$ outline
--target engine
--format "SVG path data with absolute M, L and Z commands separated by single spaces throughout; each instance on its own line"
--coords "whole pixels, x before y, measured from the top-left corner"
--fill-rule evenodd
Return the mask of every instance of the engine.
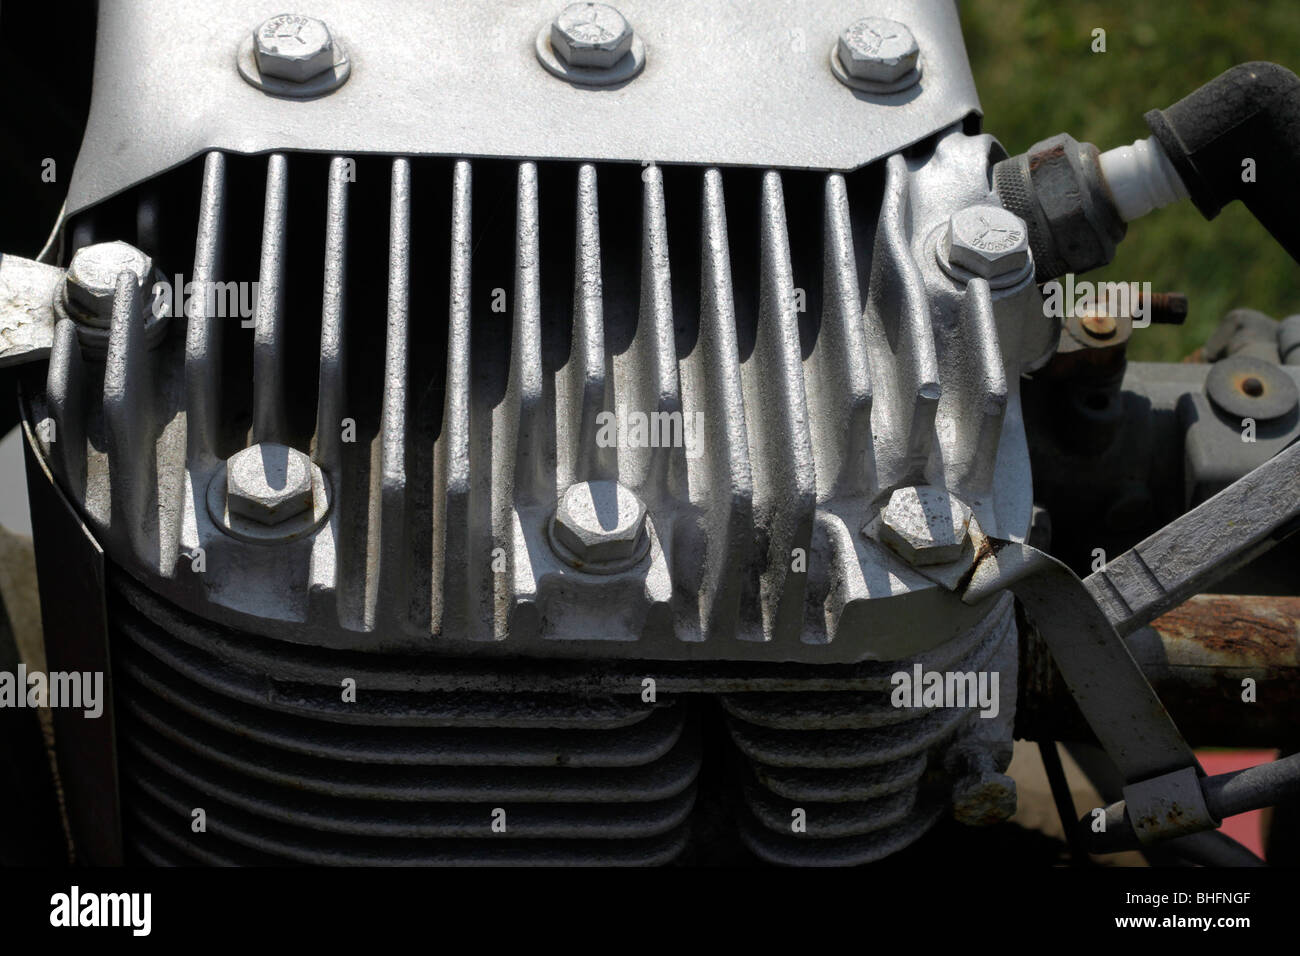
M 1113 848 L 1182 839 L 1216 826 L 1225 808 L 1155 696 L 1186 682 L 1142 666 L 1141 626 L 1280 538 L 1290 488 L 1267 526 L 1188 564 L 1168 529 L 1257 481 L 1297 435 L 1295 366 L 1236 354 L 1192 372 L 1126 364 L 1128 336 L 1179 303 L 1136 293 L 1126 309 L 1060 316 L 1057 280 L 1106 263 L 1130 220 L 1171 201 L 1226 202 L 1200 110 L 1156 112 L 1152 139 L 1106 153 L 1062 135 L 1013 158 L 986 132 L 952 3 L 873 0 L 855 21 L 837 4 L 711 3 L 505 4 L 486 21 L 445 3 L 317 1 L 311 13 L 265 18 L 258 3 L 142 2 L 100 5 L 91 116 L 53 248 L 41 262 L 3 261 L 26 295 L 1 360 L 18 368 L 49 671 L 107 674 L 106 714 L 55 713 L 64 801 L 78 858 L 91 864 L 670 864 L 746 857 L 786 865 L 868 864 L 907 849 L 942 821 L 990 826 L 1016 812 L 1012 739 L 1074 721 L 1112 756 L 1126 787 L 1110 813 Z M 1084 582 L 1066 567 L 1088 564 L 1092 530 L 1074 495 L 1116 496 L 1077 477 L 1096 458 L 1160 463 L 1116 478 L 1129 499 L 1106 520 L 1111 562 Z M 1190 822 L 1153 825 L 1133 808 L 1163 807 L 1182 793 Z M 1142 746 L 1115 743 L 1153 700 L 1160 713 Z M 1237 84 L 1267 116 L 1294 91 Z M 1160 481 L 1178 489 L 1167 515 L 1141 496 Z M 1243 418 L 1261 422 L 1261 443 L 1228 445 Z

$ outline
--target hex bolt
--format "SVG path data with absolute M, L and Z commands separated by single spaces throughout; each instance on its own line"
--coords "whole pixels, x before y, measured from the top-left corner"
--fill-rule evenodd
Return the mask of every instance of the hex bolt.
M 919 48 L 910 30 L 904 24 L 881 17 L 865 17 L 851 24 L 840 34 L 837 49 L 840 62 L 846 72 L 854 78 L 874 83 L 889 84 L 895 83 L 917 68 L 919 56 Z
M 1011 760 L 1010 744 L 991 747 L 979 741 L 968 741 L 958 744 L 944 756 L 944 766 L 953 775 L 952 800 L 953 817 L 957 822 L 970 826 L 987 826 L 1004 822 L 1013 816 L 1017 808 L 1017 788 L 1015 780 L 1003 772 Z
M 1150 321 L 1159 324 L 1182 324 L 1186 321 L 1189 311 L 1189 300 L 1185 294 L 1177 292 L 1152 293 L 1151 300 L 1147 305 Z
M 592 69 L 611 69 L 632 49 L 634 32 L 630 24 L 616 8 L 604 3 L 574 3 L 564 8 L 552 22 L 550 35 L 552 49 L 557 57 L 569 67 Z
M 557 554 L 574 568 L 616 570 L 634 563 L 642 557 L 648 545 L 646 506 L 633 492 L 613 480 L 597 480 L 573 484 L 562 495 L 551 523 L 551 538 Z
M 1017 807 L 1017 790 L 1015 780 L 1004 773 L 992 771 L 983 771 L 972 774 L 957 781 L 953 788 L 953 817 L 957 822 L 971 826 L 985 826 L 998 824 L 1007 821 L 1015 814 Z
M 141 290 L 154 272 L 151 258 L 143 252 L 124 242 L 114 241 L 82 247 L 74 254 L 64 279 L 64 295 L 72 316 L 90 324 L 105 327 L 110 324 L 118 277 L 123 272 L 133 273 Z
M 228 459 L 226 496 L 228 511 L 262 525 L 271 527 L 313 508 L 313 467 L 309 456 L 299 450 L 283 445 L 263 442 L 242 450 Z
M 940 256 L 946 263 L 993 282 L 999 279 L 1016 277 L 1030 268 L 1031 256 L 1025 223 L 1016 215 L 999 206 L 976 204 L 953 213 L 939 245 Z
M 924 566 L 949 563 L 961 557 L 967 540 L 971 516 L 970 508 L 941 488 L 926 485 L 897 488 L 881 511 L 880 540 L 913 566 Z
M 262 74 L 298 83 L 303 83 L 331 69 L 335 62 L 334 40 L 327 25 L 319 19 L 295 14 L 280 14 L 261 23 L 254 32 L 254 54 L 258 68 Z

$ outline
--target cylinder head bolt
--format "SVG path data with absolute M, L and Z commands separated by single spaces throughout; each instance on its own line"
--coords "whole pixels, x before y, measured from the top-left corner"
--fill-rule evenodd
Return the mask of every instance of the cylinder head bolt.
M 295 13 L 282 13 L 261 22 L 241 46 L 237 60 L 241 74 L 247 82 L 270 94 L 295 98 L 313 97 L 329 93 L 343 84 L 350 74 L 350 61 L 342 45 L 329 26 L 318 18 Z
M 308 510 L 312 504 L 312 464 L 309 457 L 296 449 L 276 445 L 261 444 L 242 450 L 227 461 L 227 503 L 231 512 L 268 526 L 279 524 Z
M 302 83 L 332 68 L 335 58 L 334 40 L 328 26 L 320 19 L 293 14 L 282 14 L 264 21 L 256 30 L 254 36 L 254 52 L 259 69 L 264 75 Z
M 536 42 L 536 55 L 543 66 L 553 74 L 576 84 L 591 86 L 605 86 L 629 80 L 640 72 L 645 62 L 645 47 L 629 22 L 617 8 L 605 3 L 583 2 L 569 4 L 539 32 Z
M 842 31 L 830 55 L 832 71 L 841 82 L 854 89 L 881 94 L 900 92 L 915 85 L 920 79 L 920 55 L 918 43 L 907 26 L 897 21 L 875 16 L 858 19 Z
M 145 343 L 150 347 L 158 343 L 165 332 L 169 312 L 166 300 L 154 294 L 154 286 L 162 277 L 154 267 L 151 257 L 125 242 L 114 241 L 84 246 L 75 253 L 65 276 L 61 300 L 56 303 L 56 313 L 75 321 L 83 353 L 87 358 L 102 359 L 106 355 L 119 276 L 125 273 L 132 277 L 138 292 L 138 305 L 145 323 Z
M 210 516 L 229 534 L 244 541 L 268 543 L 303 537 L 318 527 L 329 510 L 331 489 L 321 470 L 305 452 L 279 443 L 260 442 L 233 454 L 212 479 L 207 493 Z
M 991 288 L 1002 288 L 1020 284 L 1032 274 L 1033 266 L 1026 226 L 1020 218 L 1000 207 L 989 205 L 976 205 L 959 210 L 952 215 L 937 244 L 936 253 L 940 264 L 948 274 L 960 281 L 982 278 L 987 280 Z
M 949 563 L 961 557 L 968 541 L 971 516 L 970 508 L 943 489 L 928 485 L 902 487 L 893 491 L 880 514 L 879 539 L 912 566 L 924 566 Z
M 649 548 L 648 521 L 645 505 L 634 493 L 615 481 L 598 480 L 574 484 L 562 495 L 550 526 L 551 543 L 558 556 L 576 569 L 594 573 L 613 573 L 632 567 L 645 556 Z
M 565 7 L 552 23 L 550 32 L 552 48 L 567 66 L 604 69 L 612 68 L 631 48 L 634 34 L 630 24 L 616 8 L 603 3 L 576 3 Z

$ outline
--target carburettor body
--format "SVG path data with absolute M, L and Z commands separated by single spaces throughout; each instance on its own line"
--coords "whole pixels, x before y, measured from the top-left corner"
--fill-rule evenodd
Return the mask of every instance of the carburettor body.
M 47 522 L 83 523 L 88 566 L 101 569 L 102 633 L 66 642 L 65 657 L 101 654 L 113 675 L 112 768 L 70 799 L 93 859 L 228 862 L 665 862 L 689 847 L 702 760 L 719 759 L 736 770 L 745 844 L 773 862 L 866 862 L 906 846 L 953 805 L 963 820 L 1003 819 L 1015 805 L 1006 767 L 1015 706 L 1016 632 L 1010 594 L 967 607 L 952 592 L 987 536 L 1024 540 L 1033 499 L 1018 379 L 1050 358 L 1059 329 L 1044 312 L 1022 223 L 990 201 L 991 167 L 1006 153 L 978 128 L 978 107 L 951 3 L 873 2 L 858 41 L 905 21 L 914 50 L 857 53 L 834 4 L 802 4 L 793 24 L 782 4 L 622 4 L 640 67 L 603 88 L 553 35 L 546 4 L 507 4 L 487 22 L 445 5 L 317 3 L 331 43 L 315 65 L 268 68 L 253 4 L 145 3 L 101 10 L 94 103 L 63 230 L 70 271 L 45 377 L 23 391 L 35 474 L 48 473 Z M 999 676 L 995 712 L 898 706 L 895 675 L 914 671 Z M 57 579 L 42 572 L 52 661 L 61 657 Z M 194 806 L 206 807 L 211 833 L 190 831 Z

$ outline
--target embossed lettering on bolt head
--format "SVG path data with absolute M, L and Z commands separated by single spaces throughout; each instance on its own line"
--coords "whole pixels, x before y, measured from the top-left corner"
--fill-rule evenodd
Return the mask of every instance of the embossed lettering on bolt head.
M 637 557 L 644 546 L 646 507 L 635 494 L 615 481 L 599 480 L 574 484 L 565 491 L 557 507 L 553 525 L 554 539 L 575 558 L 585 564 L 599 564 L 624 561 Z
M 628 22 L 616 8 L 603 3 L 576 3 L 565 7 L 553 22 L 551 30 L 551 45 L 556 55 L 570 67 L 605 69 L 612 67 L 632 48 L 633 30 Z
M 859 79 L 892 84 L 917 67 L 919 53 L 918 46 L 911 32 L 904 24 L 881 17 L 867 17 L 854 22 L 840 34 L 838 51 L 841 64 L 850 75 Z
M 325 22 L 314 18 L 292 14 L 282 14 L 264 21 L 255 32 L 254 50 L 259 70 L 265 75 L 295 82 L 305 82 L 333 67 L 335 58 L 334 41 Z
M 943 241 L 943 251 L 949 262 L 984 278 L 992 278 L 1017 272 L 1027 267 L 1030 259 L 1030 252 L 1025 225 L 1019 217 L 998 206 L 980 205 L 961 209 L 951 216 Z
M 126 271 L 135 275 L 141 288 L 153 273 L 152 261 L 149 256 L 125 242 L 116 241 L 85 246 L 75 253 L 67 271 L 65 289 L 69 303 L 91 314 L 106 318 L 111 314 L 117 279 L 121 272 Z
M 302 513 L 312 507 L 312 465 L 309 457 L 296 449 L 273 443 L 260 443 L 238 452 L 227 461 L 227 506 L 229 511 L 264 525 L 275 525 Z
M 895 489 L 881 513 L 880 539 L 912 565 L 920 566 L 946 563 L 956 560 L 961 556 L 967 536 L 971 515 L 969 507 L 942 489 L 924 485 Z

